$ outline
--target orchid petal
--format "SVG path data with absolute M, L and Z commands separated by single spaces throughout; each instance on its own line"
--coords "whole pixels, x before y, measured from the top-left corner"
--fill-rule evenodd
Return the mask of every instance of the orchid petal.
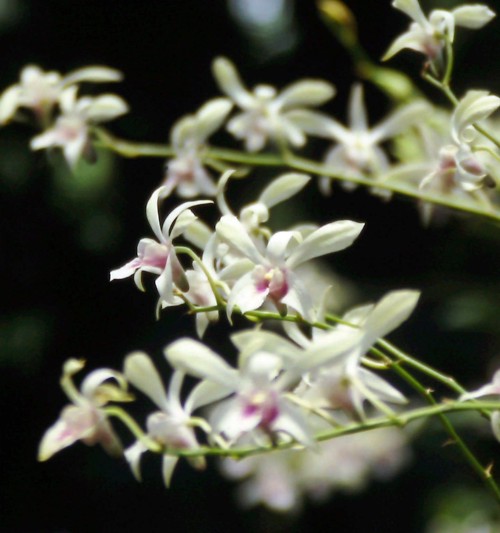
M 163 384 L 158 372 L 152 362 L 150 357 L 146 354 L 142 352 L 134 352 L 126 357 L 124 364 L 124 373 L 128 381 L 135 387 L 150 398 L 161 410 L 167 410 L 167 398 Z
M 306 237 L 306 239 L 295 248 L 286 262 L 288 267 L 293 268 L 313 258 L 345 249 L 356 239 L 364 226 L 363 224 L 347 220 L 330 223 L 321 227 Z
M 165 350 L 165 355 L 170 364 L 175 368 L 196 377 L 209 380 L 222 385 L 227 388 L 236 387 L 239 382 L 237 371 L 231 367 L 217 354 L 201 343 L 187 338 L 181 338 L 168 346 Z

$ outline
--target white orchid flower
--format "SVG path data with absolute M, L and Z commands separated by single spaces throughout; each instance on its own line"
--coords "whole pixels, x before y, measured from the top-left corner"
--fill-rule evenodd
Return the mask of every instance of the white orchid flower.
M 60 73 L 53 71 L 45 72 L 36 65 L 27 65 L 20 73 L 20 82 L 7 88 L 0 97 L 0 124 L 4 124 L 13 119 L 20 108 L 30 109 L 42 124 L 49 118 L 54 106 L 58 103 L 62 93 L 67 87 L 84 82 L 91 82 L 96 83 L 121 81 L 123 77 L 119 71 L 104 66 L 91 66 L 76 70 L 63 77 Z
M 189 287 L 183 267 L 177 257 L 172 241 L 184 232 L 187 227 L 197 219 L 190 209 L 194 206 L 212 203 L 208 200 L 186 202 L 174 209 L 166 218 L 162 226 L 160 222 L 158 204 L 163 188 L 159 187 L 152 195 L 147 204 L 146 215 L 157 241 L 149 238 L 142 238 L 138 245 L 137 257 L 120 268 L 111 272 L 109 280 L 122 279 L 134 275 L 134 281 L 139 289 L 144 290 L 142 282 L 142 272 L 148 272 L 158 276 L 155 283 L 160 297 L 159 305 L 164 301 L 170 304 L 175 304 L 179 303 L 174 293 L 174 286 L 183 291 L 187 291 Z
M 95 97 L 84 97 L 77 99 L 78 87 L 70 86 L 62 91 L 59 100 L 61 111 L 53 127 L 34 137 L 31 141 L 31 149 L 36 150 L 52 147 L 62 147 L 65 158 L 70 167 L 74 168 L 82 156 L 90 156 L 92 152 L 90 140 L 90 126 L 117 118 L 128 111 L 128 106 L 122 98 L 113 94 L 106 94 Z
M 79 392 L 72 382 L 72 376 L 83 368 L 84 362 L 80 360 L 70 359 L 65 363 L 61 380 L 61 386 L 72 403 L 63 409 L 58 420 L 45 433 L 39 446 L 38 461 L 46 461 L 56 453 L 80 440 L 88 445 L 100 444 L 110 455 L 120 455 L 122 451 L 121 443 L 112 428 L 102 408 L 110 401 L 129 401 L 133 398 L 127 393 L 127 384 L 124 377 L 120 373 L 110 369 L 99 369 L 92 372 L 83 380 Z M 106 383 L 110 379 L 115 381 L 117 385 Z
M 363 306 L 350 311 L 342 319 L 353 326 L 342 325 L 329 332 L 314 339 L 305 347 L 306 353 L 298 362 L 296 368 L 298 373 L 310 373 L 307 380 L 309 387 L 303 394 L 304 398 L 317 407 L 339 409 L 349 412 L 356 412 L 361 418 L 365 416 L 363 404 L 366 399 L 377 406 L 387 402 L 401 404 L 406 402 L 405 397 L 395 388 L 375 373 L 361 366 L 361 359 L 379 338 L 384 337 L 407 319 L 417 304 L 419 292 L 410 290 L 401 290 L 388 293 L 375 305 Z
M 306 137 L 303 131 L 288 114 L 294 109 L 301 109 L 304 113 L 308 112 L 307 107 L 321 105 L 333 97 L 335 93 L 333 85 L 321 80 L 302 80 L 292 84 L 278 93 L 274 87 L 267 85 L 258 85 L 251 92 L 244 86 L 235 67 L 227 58 L 219 57 L 213 62 L 213 72 L 220 89 L 236 103 L 242 112 L 230 120 L 227 126 L 228 131 L 237 138 L 245 141 L 246 150 L 253 152 L 261 150 L 269 140 L 286 142 L 296 147 L 302 147 L 306 142 Z
M 211 427 L 232 443 L 244 436 L 249 436 L 255 433 L 269 435 L 273 438 L 279 435 L 286 435 L 307 446 L 313 445 L 312 436 L 307 422 L 300 411 L 285 395 L 288 382 L 286 372 L 282 373 L 284 362 L 280 356 L 266 351 L 256 351 L 241 359 L 238 369 L 231 367 L 217 354 L 204 345 L 191 339 L 183 338 L 169 345 L 165 351 L 167 359 L 175 369 L 219 386 L 221 393 L 225 390 L 225 396 L 232 396 L 217 406 L 211 418 Z
M 409 16 L 413 20 L 407 32 L 403 33 L 393 42 L 382 59 L 386 61 L 405 48 L 412 49 L 425 55 L 432 60 L 436 59 L 441 53 L 447 39 L 452 43 L 454 39 L 455 25 L 471 29 L 479 29 L 488 23 L 496 14 L 486 6 L 480 4 L 464 5 L 449 11 L 439 9 L 432 11 L 427 18 L 423 12 L 417 0 L 394 0 L 392 5 Z
M 146 424 L 148 437 L 152 439 L 164 447 L 167 452 L 169 448 L 176 449 L 195 449 L 199 447 L 194 431 L 191 414 L 195 410 L 220 398 L 219 390 L 208 383 L 201 383 L 193 389 L 183 404 L 180 398 L 181 389 L 184 377 L 183 372 L 175 371 L 171 379 L 167 394 L 159 375 L 149 356 L 142 352 L 135 352 L 126 357 L 124 365 L 124 373 L 128 381 L 152 400 L 160 410 L 149 415 Z M 135 477 L 140 480 L 140 457 L 148 449 L 143 442 L 138 441 L 125 451 L 125 456 L 130 465 Z M 162 472 L 165 485 L 169 486 L 173 472 L 179 458 L 166 452 L 163 456 Z M 195 457 L 190 459 L 190 463 L 196 468 L 201 469 L 205 467 L 205 461 L 203 457 Z
M 367 114 L 363 96 L 363 87 L 359 84 L 355 84 L 352 89 L 348 106 L 348 127 L 331 118 L 313 112 L 305 114 L 299 111 L 293 113 L 293 118 L 307 133 L 334 140 L 338 143 L 327 152 L 324 162 L 332 171 L 353 176 L 378 175 L 387 172 L 390 166 L 390 161 L 379 145 L 385 141 L 406 130 L 429 113 L 430 107 L 425 102 L 416 102 L 407 105 L 394 112 L 373 128 L 369 128 Z M 330 193 L 332 179 L 323 176 L 320 180 L 320 188 L 326 194 Z M 347 189 L 353 190 L 357 185 L 344 181 L 343 186 Z
M 176 156 L 167 163 L 163 196 L 167 196 L 175 189 L 179 197 L 192 198 L 199 195 L 214 196 L 217 189 L 210 174 L 204 166 L 201 157 L 201 153 L 206 147 L 206 143 L 209 137 L 223 125 L 233 105 L 231 101 L 225 98 L 217 98 L 209 101 L 205 104 L 193 115 L 185 116 L 175 123 L 171 132 L 171 143 Z
M 331 223 L 314 230 L 304 239 L 299 231 L 283 231 L 275 233 L 268 241 L 266 249 L 261 253 L 241 222 L 234 215 L 224 215 L 216 226 L 216 233 L 227 245 L 241 254 L 242 259 L 228 266 L 232 276 L 237 270 L 241 275 L 232 288 L 227 304 L 227 313 L 230 318 L 235 305 L 242 313 L 259 308 L 267 301 L 272 303 L 280 309 L 284 306 L 292 308 L 307 319 L 312 319 L 313 303 L 304 285 L 294 271 L 296 267 L 314 258 L 341 250 L 351 245 L 363 228 L 363 224 L 346 220 Z M 228 273 L 221 271 L 221 280 Z

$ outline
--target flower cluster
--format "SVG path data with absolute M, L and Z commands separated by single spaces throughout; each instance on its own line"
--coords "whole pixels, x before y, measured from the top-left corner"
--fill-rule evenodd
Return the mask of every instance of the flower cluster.
M 315 109 L 333 97 L 336 89 L 327 81 L 306 78 L 279 90 L 265 84 L 247 90 L 231 60 L 220 56 L 213 63 L 214 78 L 223 95 L 211 99 L 193 113 L 180 118 L 171 129 L 170 147 L 154 148 L 159 157 L 168 157 L 163 181 L 147 201 L 146 214 L 153 235 L 140 239 L 135 257 L 110 273 L 111 281 L 131 277 L 139 289 L 146 290 L 154 279 L 158 315 L 180 305 L 195 317 L 198 340 L 184 337 L 167 344 L 163 353 L 172 370 L 167 388 L 151 357 L 140 351 L 127 355 L 121 372 L 103 368 L 89 373 L 78 391 L 72 377 L 84 364 L 72 359 L 65 364 L 61 384 L 71 402 L 41 439 L 40 461 L 80 440 L 89 445 L 100 443 L 110 454 L 123 454 L 136 478 L 141 479 L 141 457 L 148 452 L 162 454 L 162 477 L 168 487 L 179 458 L 186 458 L 194 468 L 203 469 L 209 454 L 224 456 L 224 470 L 235 478 L 248 477 L 241 494 L 247 504 L 262 503 L 276 510 L 291 510 L 307 496 L 317 500 L 337 489 L 355 490 L 372 475 L 390 474 L 405 461 L 407 435 L 400 427 L 416 419 L 462 409 L 481 396 L 500 394 L 498 371 L 492 383 L 470 393 L 451 380 L 393 347 L 383 339 L 410 317 L 419 299 L 419 291 L 407 289 L 391 291 L 377 302 L 352 308 L 338 317 L 327 306 L 332 287 L 304 275 L 305 268 L 316 273 L 318 260 L 351 247 L 365 225 L 354 220 L 339 220 L 320 225 L 306 221 L 277 229 L 269 223 L 275 206 L 296 199 L 316 173 L 322 193 L 330 193 L 333 179 L 340 179 L 347 190 L 362 184 L 387 199 L 396 191 L 418 198 L 424 221 L 430 221 L 434 204 L 448 205 L 497 217 L 498 189 L 496 185 L 500 143 L 489 130 L 500 98 L 482 90 L 470 90 L 459 100 L 450 89 L 455 27 L 480 28 L 495 16 L 485 5 L 465 5 L 449 11 L 435 10 L 426 18 L 417 0 L 394 0 L 393 5 L 414 19 L 408 31 L 394 41 L 384 59 L 388 59 L 406 47 L 426 55 L 423 76 L 446 95 L 455 107 L 451 112 L 433 105 L 422 96 L 400 104 L 374 127 L 369 126 L 362 85 L 354 84 L 347 108 L 347 125 Z M 80 83 L 119 81 L 121 74 L 105 67 L 89 67 L 64 76 L 32 66 L 23 69 L 20 83 L 7 89 L 0 98 L 0 123 L 6 123 L 28 110 L 44 131 L 30 141 L 33 150 L 59 146 L 72 169 L 82 157 L 92 159 L 94 139 L 121 154 L 138 155 L 137 143 L 118 142 L 97 125 L 126 113 L 128 105 L 117 95 L 78 96 Z M 233 210 L 225 190 L 265 162 L 285 168 L 251 200 Z M 221 355 L 201 341 L 211 323 L 224 319 L 232 327 L 238 318 L 254 325 L 229 335 L 237 356 Z M 434 401 L 433 391 L 421 384 L 403 365 L 410 365 L 449 386 L 460 397 L 455 403 Z M 148 397 L 155 406 L 140 424 L 121 404 L 132 401 L 129 385 Z M 298 156 L 293 151 L 305 148 L 309 135 L 332 144 L 321 164 Z M 406 391 L 386 376 L 391 370 L 431 403 L 429 410 L 414 408 Z M 224 128 L 246 151 L 211 148 L 209 139 Z M 124 451 L 110 421 L 118 417 L 133 435 Z M 495 404 L 482 413 L 490 416 L 495 436 L 500 440 L 500 411 Z M 369 443 L 354 432 L 377 429 Z M 186 201 L 172 208 L 169 203 L 174 192 Z M 450 421 L 443 424 L 453 439 L 459 439 Z M 217 220 L 209 224 L 197 217 L 207 213 Z M 461 447 L 470 463 L 471 454 L 462 442 Z M 280 450 L 279 458 L 265 452 Z
M 114 119 L 126 113 L 128 109 L 126 102 L 119 96 L 112 94 L 106 94 L 96 97 L 78 97 L 79 85 L 84 82 L 99 83 L 116 82 L 122 80 L 122 73 L 111 68 L 96 66 L 79 69 L 63 77 L 56 71 L 44 72 L 36 65 L 29 65 L 22 70 L 19 83 L 7 88 L 0 97 L 0 124 L 4 124 L 19 117 L 21 110 L 28 110 L 33 114 L 38 127 L 46 130 L 32 139 L 30 147 L 34 150 L 60 146 L 70 167 L 74 167 L 81 157 L 94 158 L 91 142 L 91 126 Z

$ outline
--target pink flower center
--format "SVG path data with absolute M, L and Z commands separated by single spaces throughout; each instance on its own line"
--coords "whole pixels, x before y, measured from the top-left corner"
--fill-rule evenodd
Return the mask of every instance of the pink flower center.
M 289 289 L 285 270 L 278 267 L 269 267 L 267 268 L 261 265 L 259 265 L 254 268 L 253 275 L 257 290 L 261 292 L 269 291 L 269 296 L 275 300 L 279 300 L 285 296 Z

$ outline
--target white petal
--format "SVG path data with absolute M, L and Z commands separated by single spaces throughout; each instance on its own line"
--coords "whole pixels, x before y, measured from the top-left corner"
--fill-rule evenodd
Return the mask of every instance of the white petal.
M 140 441 L 136 441 L 136 442 L 125 450 L 124 453 L 125 458 L 128 462 L 134 476 L 138 481 L 141 481 L 140 462 L 141 457 L 143 453 L 147 451 L 147 447 Z
M 216 233 L 226 242 L 231 246 L 235 248 L 245 256 L 252 260 L 255 264 L 263 263 L 264 259 L 257 249 L 241 222 L 234 215 L 224 215 L 216 225 Z
M 100 122 L 112 120 L 128 112 L 129 108 L 126 102 L 119 96 L 112 94 L 106 94 L 94 98 L 86 111 L 85 116 L 90 122 Z
M 496 15 L 488 6 L 479 4 L 473 5 L 463 5 L 451 10 L 456 25 L 472 29 L 477 29 L 481 28 L 493 19 Z
M 426 51 L 422 41 L 422 32 L 418 29 L 412 29 L 400 35 L 397 39 L 395 39 L 382 58 L 382 61 L 386 61 L 391 58 L 405 48 L 411 49 L 421 53 L 426 54 Z
M 388 139 L 404 131 L 411 126 L 424 119 L 429 115 L 432 110 L 430 105 L 423 101 L 413 103 L 405 106 L 391 114 L 384 120 L 372 129 L 371 135 L 374 143 Z
M 273 180 L 264 190 L 259 197 L 258 202 L 264 204 L 269 209 L 293 196 L 303 189 L 309 182 L 311 178 L 307 175 L 298 173 L 287 173 Z
M 286 433 L 305 446 L 310 447 L 315 445 L 310 428 L 309 427 L 305 418 L 301 415 L 299 411 L 281 402 L 280 405 L 280 415 L 273 424 L 273 429 Z
M 250 94 L 244 86 L 235 67 L 231 61 L 223 57 L 218 57 L 213 63 L 212 68 L 214 76 L 221 90 L 237 103 L 241 108 L 245 109 L 253 106 L 255 101 L 254 97 Z
M 357 132 L 365 132 L 368 128 L 368 122 L 363 94 L 363 86 L 360 84 L 355 84 L 352 89 L 351 92 L 348 105 L 348 122 L 351 130 Z
M 419 291 L 409 290 L 392 291 L 382 298 L 375 306 L 372 312 L 365 322 L 364 328 L 366 331 L 366 342 L 365 349 L 368 349 L 377 338 L 383 337 L 396 328 L 409 317 L 417 304 L 420 295 Z
M 401 392 L 391 385 L 385 380 L 376 374 L 363 368 L 358 368 L 359 377 L 368 388 L 381 400 L 401 404 L 406 404 L 407 400 Z
M 115 82 L 122 81 L 124 75 L 119 71 L 110 67 L 98 66 L 89 66 L 72 71 L 61 80 L 61 84 L 63 87 L 84 82 L 91 82 L 96 83 L 105 82 Z
M 185 402 L 185 410 L 187 413 L 191 413 L 197 409 L 215 402 L 229 395 L 234 391 L 233 387 L 223 387 L 220 383 L 216 383 L 211 381 L 202 381 L 194 387 Z
M 466 96 L 460 100 L 452 116 L 452 135 L 455 141 L 459 144 L 465 139 L 466 143 L 468 139 L 464 136 L 468 127 L 481 120 L 486 118 L 496 110 L 500 105 L 500 98 L 490 94 L 486 91 L 479 91 L 473 90 L 467 92 Z
M 171 480 L 174 470 L 179 458 L 175 456 L 171 456 L 164 454 L 162 461 L 162 475 L 165 486 L 168 488 L 170 487 Z
M 171 227 L 176 219 L 186 210 L 199 205 L 209 204 L 214 203 L 210 200 L 197 200 L 195 201 L 185 202 L 177 207 L 169 213 L 163 225 L 162 230 L 163 235 L 166 236 L 174 233 L 174 231 Z M 177 236 L 180 233 L 176 233 Z M 191 223 L 193 220 L 191 218 Z
M 289 111 L 286 117 L 303 131 L 311 135 L 327 138 L 332 138 L 340 142 L 348 142 L 352 135 L 347 128 L 332 118 L 321 113 L 303 109 Z
M 326 365 L 343 362 L 346 358 L 355 356 L 359 352 L 361 345 L 362 333 L 358 330 L 353 329 L 349 330 L 339 328 L 325 334 L 316 339 L 307 347 L 303 356 L 296 366 L 296 370 L 302 373 L 313 370 L 321 366 Z
M 258 290 L 255 283 L 252 272 L 249 272 L 237 281 L 231 291 L 227 304 L 226 312 L 229 320 L 235 306 L 238 306 L 241 313 L 243 313 L 260 308 L 268 296 L 269 289 L 262 290 Z
M 280 105 L 282 109 L 301 106 L 317 106 L 326 102 L 334 96 L 335 90 L 331 84 L 322 80 L 317 80 L 309 79 L 307 80 L 301 80 L 290 85 L 281 91 L 276 100 Z
M 348 247 L 356 239 L 363 228 L 364 224 L 354 222 L 347 220 L 330 223 L 323 226 L 312 233 L 301 243 L 296 247 L 286 262 L 288 267 L 293 268 L 313 258 L 339 251 Z
M 289 286 L 287 294 L 280 301 L 296 311 L 307 320 L 312 321 L 314 317 L 314 308 L 312 299 L 310 293 L 302 282 L 299 277 L 290 272 L 287 277 L 287 279 Z
M 416 22 L 423 26 L 427 25 L 427 20 L 419 4 L 418 0 L 394 0 L 392 4 L 395 8 L 400 10 L 407 14 L 411 18 Z
M 0 98 L 0 124 L 4 124 L 10 120 L 15 114 L 19 105 L 19 100 L 22 90 L 18 85 L 13 85 L 4 91 Z
M 142 352 L 134 352 L 126 357 L 124 364 L 124 373 L 128 381 L 134 386 L 150 398 L 160 409 L 165 410 L 167 406 L 167 398 L 162 381 L 158 373 L 149 356 Z
M 111 379 L 117 382 L 120 388 L 125 392 L 127 388 L 127 384 L 125 378 L 120 372 L 106 368 L 98 369 L 91 372 L 86 376 L 82 382 L 80 387 L 82 395 L 94 404 L 101 402 L 106 404 L 106 399 L 95 397 L 101 395 L 99 389 L 104 382 Z
M 176 341 L 165 348 L 165 355 L 170 364 L 175 368 L 196 377 L 209 380 L 227 387 L 235 387 L 239 381 L 237 371 L 229 366 L 220 356 L 201 343 L 191 339 L 183 338 Z
M 233 105 L 232 102 L 225 98 L 217 98 L 209 101 L 200 108 L 196 115 L 196 137 L 199 143 L 203 143 L 209 137 L 222 126 L 231 110 Z

